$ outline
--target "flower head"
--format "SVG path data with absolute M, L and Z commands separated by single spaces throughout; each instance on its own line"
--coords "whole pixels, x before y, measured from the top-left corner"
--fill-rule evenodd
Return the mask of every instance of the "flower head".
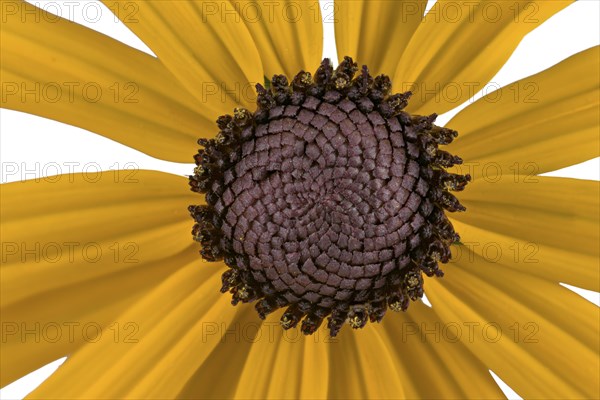
M 328 58 L 324 60 L 312 79 L 309 73 L 301 71 L 289 83 L 284 75 L 274 75 L 269 91 L 258 83 L 257 112 L 239 109 L 218 119 L 220 131 L 215 140 L 200 139 L 201 148 L 194 158 L 197 166 L 190 182 L 192 190 L 205 194 L 207 204 L 188 208 L 196 221 L 193 237 L 202 244 L 201 256 L 208 261 L 224 261 L 230 269 L 223 274 L 222 292 L 232 292 L 232 304 L 254 302 L 261 319 L 281 307 L 288 307 L 280 319 L 283 329 L 294 328 L 302 320 L 302 332 L 313 334 L 327 316 L 331 336 L 335 336 L 346 320 L 354 329 L 364 327 L 367 321 L 380 322 L 387 310 L 405 311 L 409 303 L 423 297 L 423 274 L 443 276 L 437 262 L 447 263 L 450 258 L 450 245 L 460 240 L 443 211 L 464 211 L 464 207 L 448 190 L 462 190 L 471 176 L 447 173 L 444 169 L 463 162 L 437 147 L 451 142 L 457 135 L 456 131 L 432 125 L 437 115 L 414 116 L 402 111 L 407 105 L 411 93 L 391 94 L 391 80 L 385 74 L 372 78 L 365 65 L 356 77 L 358 67 L 349 56 L 334 70 Z
M 4 386 L 55 359 L 69 358 L 31 397 L 53 398 L 501 398 L 491 371 L 525 398 L 599 398 L 598 307 L 559 284 L 599 290 L 598 182 L 540 176 L 598 156 L 600 61 L 597 47 L 584 50 L 545 70 L 502 87 L 469 104 L 441 128 L 434 118 L 461 105 L 495 76 L 525 36 L 556 14 L 594 2 L 548 1 L 455 2 L 440 0 L 425 14 L 425 1 L 334 1 L 333 6 L 339 66 L 322 61 L 323 19 L 317 2 L 207 1 L 105 1 L 105 5 L 154 52 L 154 57 L 24 2 L 2 2 L 1 107 L 36 115 L 89 130 L 163 160 L 188 163 L 201 138 L 191 179 L 157 171 L 104 171 L 96 181 L 81 173 L 1 185 L 2 227 L 0 384 Z M 200 260 L 189 228 L 195 223 L 194 233 L 208 262 Z M 265 318 L 261 320 L 251 305 L 230 305 L 253 300 Z M 339 329 L 344 321 L 361 330 Z M 419 300 L 422 289 L 432 307 Z M 90 88 L 100 89 L 101 96 L 91 96 Z M 205 197 L 189 191 L 188 182 Z

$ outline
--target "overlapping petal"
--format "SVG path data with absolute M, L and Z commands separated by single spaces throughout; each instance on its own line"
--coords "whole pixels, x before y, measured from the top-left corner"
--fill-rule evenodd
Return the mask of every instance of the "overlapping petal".
M 502 397 L 500 390 L 491 377 L 485 364 L 478 360 L 459 339 L 465 332 L 458 328 L 460 321 L 445 321 L 438 316 L 435 311 L 419 302 L 410 305 L 411 311 L 402 316 L 392 315 L 383 322 L 391 343 L 401 343 L 390 347 L 398 359 L 402 360 L 405 377 L 403 384 L 406 388 L 407 398 L 469 398 L 494 399 Z
M 206 112 L 199 105 L 171 75 L 157 59 L 92 30 L 50 14 L 30 4 L 22 2 L 3 2 L 1 63 L 2 107 L 37 115 L 80 127 L 107 137 L 156 157 L 179 162 L 190 162 L 190 149 L 194 149 L 196 139 L 201 136 L 210 137 L 215 133 L 214 116 Z
M 184 178 L 158 172 L 140 171 L 108 171 L 98 174 L 63 175 L 2 185 L 1 232 L 2 237 L 1 306 L 3 327 L 10 325 L 11 333 L 3 344 L 1 357 L 3 385 L 47 363 L 70 353 L 87 342 L 88 331 L 83 329 L 88 323 L 89 336 L 94 336 L 94 327 L 106 328 L 111 322 L 128 323 L 114 320 L 124 306 L 131 303 L 171 273 L 198 256 L 191 246 L 190 223 L 186 208 L 192 198 L 186 189 Z
M 468 189 L 460 195 L 461 201 L 467 208 L 467 212 L 452 215 L 452 219 L 458 222 L 456 227 L 464 244 L 455 255 L 462 260 L 467 259 L 470 251 L 487 260 L 510 269 L 556 282 L 563 282 L 593 290 L 599 290 L 600 272 L 597 267 L 600 254 L 600 233 L 598 227 L 600 216 L 600 182 L 561 178 L 514 176 L 492 181 L 481 178 L 470 184 Z
M 264 328 L 270 327 L 274 331 L 269 338 L 263 336 L 252 348 L 246 362 L 244 370 L 237 385 L 235 398 L 266 398 L 293 399 L 299 397 L 301 389 L 304 384 L 302 380 L 304 344 L 312 338 L 304 338 L 299 334 L 282 333 L 275 320 L 275 324 L 265 324 Z M 290 367 L 295 373 L 289 374 Z M 265 329 L 263 333 L 268 331 Z
M 222 114 L 230 112 L 238 104 L 254 109 L 256 97 L 253 84 L 263 82 L 264 74 L 261 60 L 255 44 L 244 22 L 230 1 L 203 1 L 197 0 L 175 1 L 151 0 L 118 2 L 106 0 L 104 2 L 157 56 L 162 63 L 196 99 L 205 110 L 211 114 L 213 120 Z
M 240 378 L 245 371 L 246 361 L 252 348 L 260 341 L 273 341 L 274 328 L 279 326 L 277 321 L 271 322 L 270 327 L 263 326 L 263 322 L 258 318 L 255 309 L 251 307 L 240 307 L 231 323 L 226 325 L 209 324 L 204 332 L 208 335 L 220 335 L 220 331 L 225 330 L 220 343 L 188 381 L 177 397 L 185 399 L 216 399 L 233 398 L 239 386 Z
M 414 94 L 407 109 L 409 112 L 419 114 L 443 113 L 461 104 L 470 98 L 492 79 L 509 58 L 525 35 L 537 27 L 553 15 L 571 4 L 572 0 L 555 0 L 551 1 L 539 0 L 459 2 L 448 0 L 438 0 L 427 14 L 421 24 L 414 33 L 400 60 L 395 72 L 391 71 L 396 91 L 411 89 Z
M 287 0 L 280 1 L 244 0 L 236 0 L 231 3 L 238 12 L 240 19 L 244 21 L 252 37 L 261 57 L 266 77 L 270 79 L 274 74 L 285 74 L 290 80 L 301 70 L 314 71 L 321 61 L 323 46 L 323 29 L 320 6 L 318 0 L 305 0 L 301 1 Z
M 81 268 L 81 264 L 88 265 L 104 259 L 113 268 L 124 268 L 134 266 L 138 260 L 150 260 L 176 253 L 188 247 L 191 242 L 191 222 L 186 208 L 188 204 L 197 199 L 187 190 L 185 178 L 158 172 L 134 170 L 116 170 L 89 174 L 61 175 L 34 180 L 2 185 L 2 232 L 5 249 L 3 263 L 3 282 L 10 280 L 3 292 L 4 302 L 13 303 L 45 290 L 55 289 L 68 284 L 75 284 L 111 272 L 110 268 Z M 35 267 L 27 267 L 31 262 Z M 167 237 L 168 241 L 158 240 Z
M 455 335 L 454 329 L 422 303 L 417 302 L 410 305 L 410 312 L 397 314 L 392 312 L 384 318 L 380 326 L 375 324 L 366 326 L 360 333 L 344 328 L 335 342 L 331 345 L 330 362 L 330 398 L 436 398 L 440 399 L 455 398 L 487 398 L 492 399 L 501 397 L 501 392 L 489 374 L 485 365 L 474 357 Z
M 427 0 L 336 0 L 333 8 L 325 17 L 326 22 L 334 20 L 337 51 L 339 61 L 345 56 L 350 56 L 362 65 L 367 65 L 373 76 L 380 74 L 393 74 L 403 53 L 415 31 L 421 23 L 427 4 Z
M 135 322 L 116 318 L 122 311 L 141 299 L 146 293 L 187 263 L 197 263 L 197 252 L 190 250 L 162 259 L 144 263 L 125 271 L 120 271 L 75 285 L 70 285 L 38 295 L 2 308 L 2 322 L 4 337 L 1 359 L 3 372 L 1 385 L 3 386 L 57 359 L 71 354 L 81 347 L 95 342 L 103 335 L 107 335 L 116 340 L 133 341 L 138 328 Z
M 231 307 L 228 300 L 214 288 L 219 285 L 222 270 L 219 266 L 194 263 L 185 266 L 174 273 L 132 307 L 117 318 L 135 322 L 139 328 L 135 343 L 117 342 L 104 336 L 96 343 L 84 347 L 68 359 L 60 369 L 31 394 L 31 398 L 71 398 L 75 397 L 103 399 L 122 398 L 175 398 L 199 367 L 220 344 L 225 331 L 219 329 L 218 334 L 209 335 L 207 329 L 229 324 L 239 309 Z
M 446 125 L 459 131 L 460 135 L 448 149 L 461 156 L 481 173 L 486 168 L 491 171 L 500 168 L 504 174 L 536 174 L 552 171 L 600 156 L 600 47 L 594 47 L 579 53 L 540 73 L 523 79 L 489 94 L 463 110 Z
M 598 398 L 600 385 L 599 378 L 600 362 L 597 356 L 599 349 L 598 336 L 600 316 L 598 307 L 558 284 L 498 266 L 477 256 L 472 261 L 462 260 L 446 267 L 444 279 L 432 279 L 427 282 L 426 291 L 435 311 L 446 321 L 459 321 L 470 334 L 460 336 L 461 340 L 470 351 L 520 395 L 527 398 Z

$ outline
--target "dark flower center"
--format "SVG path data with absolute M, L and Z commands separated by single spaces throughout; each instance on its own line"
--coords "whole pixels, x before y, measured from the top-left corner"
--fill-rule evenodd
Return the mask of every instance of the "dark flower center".
M 448 190 L 462 190 L 471 177 L 448 173 L 443 169 L 462 162 L 460 158 L 438 149 L 438 145 L 449 144 L 458 132 L 432 125 L 437 115 L 417 116 L 403 112 L 411 93 L 390 94 L 391 82 L 386 75 L 371 78 L 365 65 L 359 73 L 356 64 L 347 56 L 336 70 L 326 58 L 313 76 L 303 70 L 289 84 L 286 76 L 274 75 L 268 88 L 258 85 L 257 112 L 239 109 L 218 119 L 219 133 L 214 140 L 198 140 L 202 148 L 195 157 L 197 167 L 190 179 L 192 190 L 206 195 L 206 205 L 189 206 L 195 222 L 193 237 L 202 244 L 201 255 L 208 261 L 224 260 L 229 268 L 223 275 L 222 292 L 231 292 L 233 304 L 256 301 L 256 308 L 261 318 L 281 307 L 288 307 L 280 320 L 284 329 L 295 327 L 302 319 L 302 333 L 310 334 L 317 330 L 326 316 L 332 337 L 346 321 L 354 328 L 364 327 L 368 320 L 379 323 L 387 310 L 402 311 L 423 295 L 423 273 L 429 276 L 443 276 L 437 262 L 449 262 L 451 244 L 459 239 L 443 210 L 463 212 L 464 208 Z

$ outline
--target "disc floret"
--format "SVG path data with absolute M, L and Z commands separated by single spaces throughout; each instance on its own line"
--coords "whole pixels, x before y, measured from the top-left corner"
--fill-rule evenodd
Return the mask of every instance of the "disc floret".
M 194 157 L 197 166 L 189 180 L 192 190 L 205 195 L 206 204 L 190 206 L 189 210 L 196 223 L 191 234 L 202 245 L 201 254 L 206 261 L 223 261 L 229 268 L 222 276 L 222 292 L 232 294 L 232 304 L 253 302 L 261 319 L 278 308 L 286 308 L 281 318 L 281 326 L 288 330 L 300 324 L 303 333 L 310 334 L 316 331 L 327 317 L 331 336 L 335 336 L 346 322 L 356 330 L 370 322 L 380 322 L 387 310 L 406 311 L 410 302 L 423 297 L 424 276 L 444 276 L 438 264 L 450 261 L 450 245 L 459 239 L 445 213 L 466 210 L 451 192 L 463 190 L 471 176 L 448 173 L 445 169 L 463 162 L 460 158 L 442 150 L 438 146 L 449 144 L 457 135 L 456 131 L 434 125 L 437 115 L 419 116 L 405 112 L 411 92 L 391 94 L 392 82 L 385 74 L 372 78 L 366 66 L 360 68 L 346 56 L 336 69 L 325 59 L 314 74 L 302 70 L 290 81 L 283 75 L 274 75 L 268 89 L 258 84 L 257 111 L 239 108 L 217 120 L 219 132 L 214 139 L 199 139 L 200 149 Z

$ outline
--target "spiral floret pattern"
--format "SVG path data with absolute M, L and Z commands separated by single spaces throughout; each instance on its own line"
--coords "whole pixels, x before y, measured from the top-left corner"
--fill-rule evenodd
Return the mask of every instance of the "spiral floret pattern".
M 257 84 L 258 106 L 254 113 L 240 108 L 218 119 L 219 133 L 215 139 L 198 141 L 202 147 L 195 156 L 196 168 L 190 179 L 191 190 L 205 194 L 206 204 L 190 206 L 189 210 L 196 223 L 193 229 L 194 238 L 202 244 L 201 255 L 207 261 L 224 261 L 229 268 L 223 275 L 221 292 L 231 292 L 233 304 L 254 302 L 261 318 L 279 308 L 286 307 L 280 323 L 285 330 L 301 324 L 302 333 L 314 333 L 328 316 L 330 335 L 335 336 L 346 321 L 352 328 L 362 328 L 368 321 L 380 322 L 387 310 L 405 311 L 411 302 L 423 296 L 424 276 L 443 276 L 438 264 L 449 262 L 451 244 L 460 240 L 445 213 L 466 210 L 450 191 L 461 191 L 471 178 L 467 175 L 451 174 L 444 169 L 463 161 L 439 148 L 457 137 L 458 132 L 433 125 L 437 115 L 417 116 L 404 112 L 411 93 L 391 94 L 391 80 L 385 75 L 371 77 L 366 66 L 360 70 L 348 56 L 334 69 L 326 58 L 314 75 L 302 71 L 290 82 L 282 75 L 273 76 L 268 88 Z

